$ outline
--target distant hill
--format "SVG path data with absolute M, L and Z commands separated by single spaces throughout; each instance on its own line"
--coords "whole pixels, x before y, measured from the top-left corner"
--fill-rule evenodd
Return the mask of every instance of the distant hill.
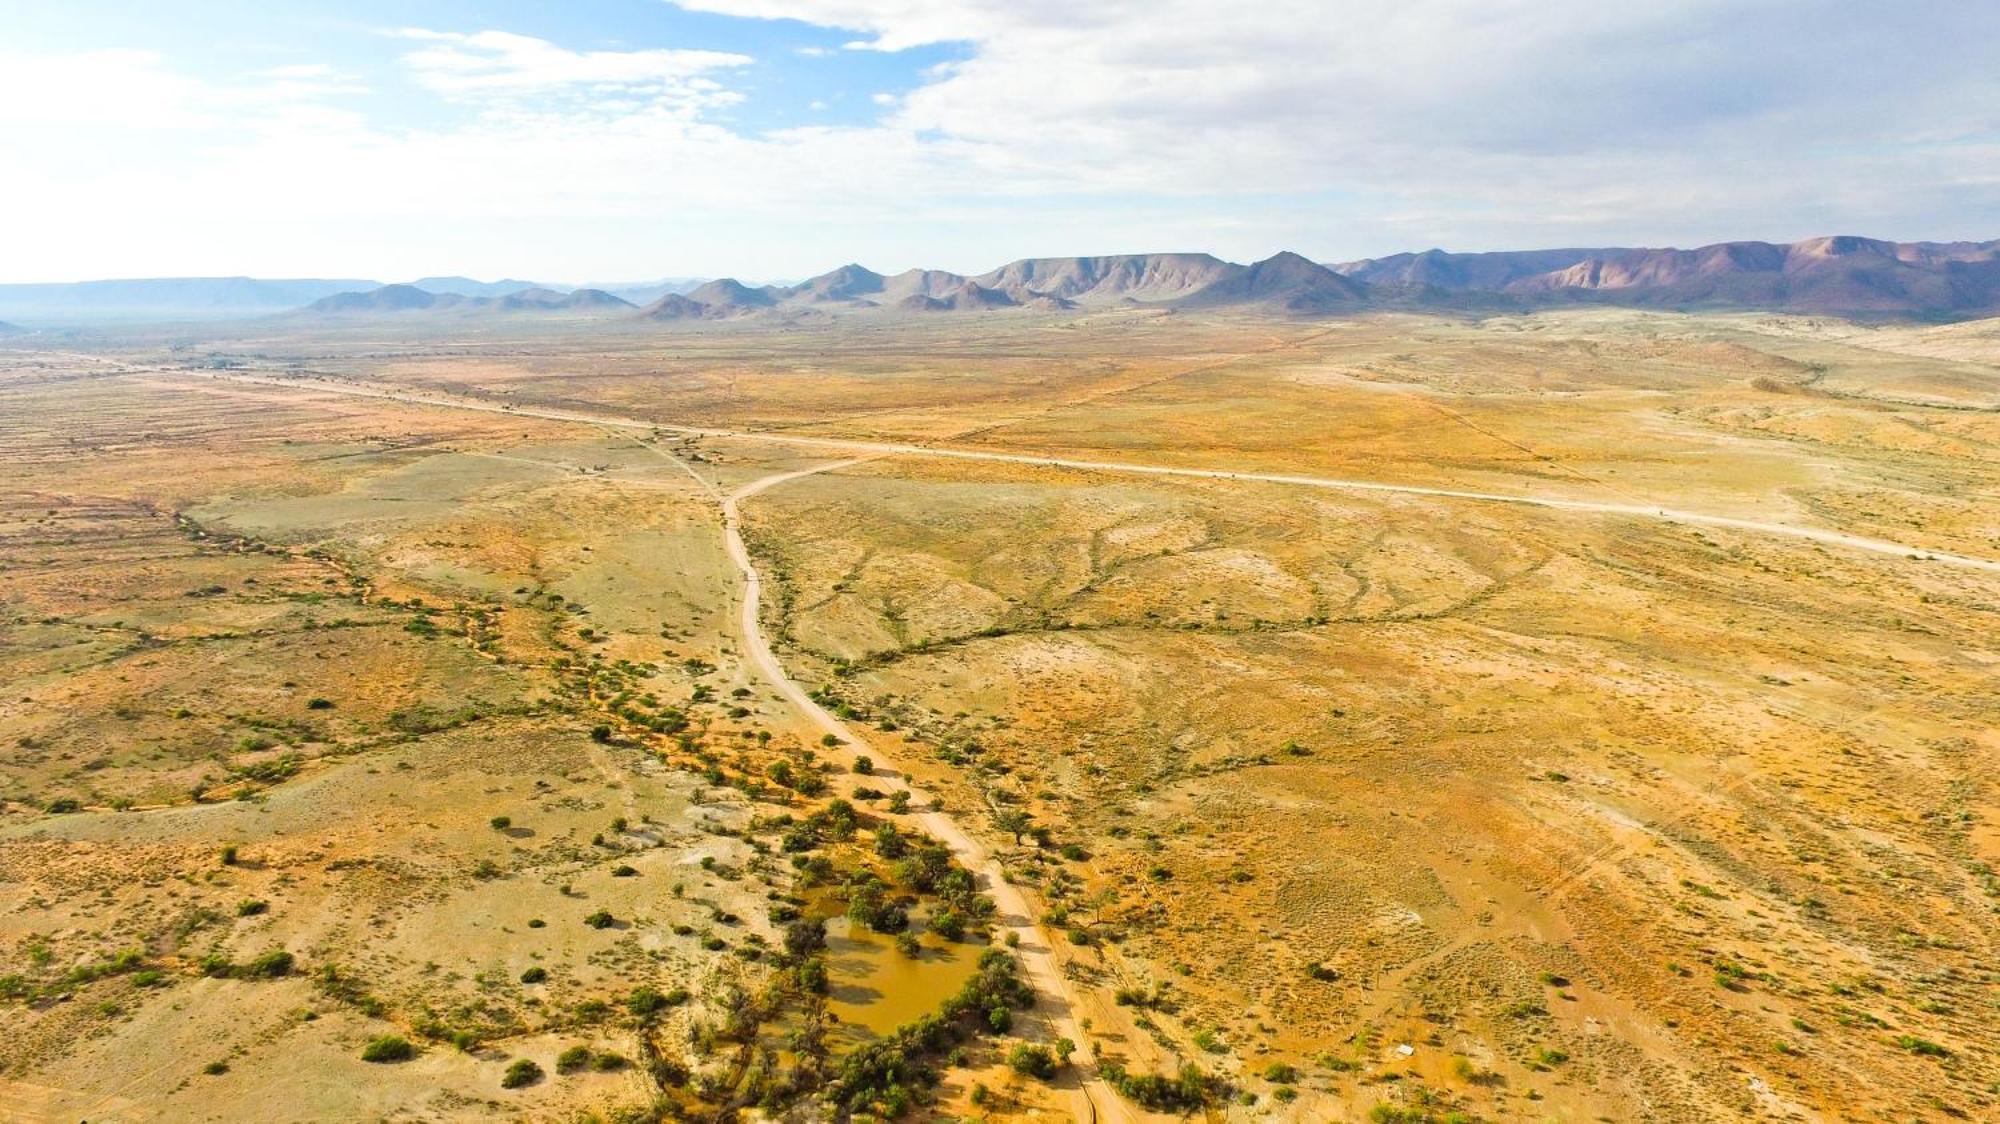
M 440 294 L 408 284 L 391 284 L 365 291 L 343 292 L 329 295 L 311 303 L 306 310 L 318 313 L 368 313 L 401 312 L 458 306 L 467 299 L 457 294 Z
M 715 315 L 726 316 L 773 307 L 785 291 L 769 286 L 751 288 L 732 278 L 722 278 L 708 282 L 689 291 L 686 295 L 689 299 L 710 309 Z
M 677 293 L 667 293 L 641 309 L 641 316 L 647 319 L 665 321 L 705 319 L 708 306 Z
M 1122 302 L 1165 303 L 1191 297 L 1221 282 L 1240 276 L 1248 267 L 1226 262 L 1202 252 L 1089 257 L 1022 259 L 972 279 L 984 286 L 1058 297 L 1085 305 Z
M 648 282 L 593 282 L 577 285 L 510 279 L 487 282 L 460 276 L 438 276 L 418 279 L 407 284 L 437 294 L 449 293 L 467 297 L 504 297 L 528 290 L 538 290 L 565 293 L 580 291 L 600 292 L 636 307 L 648 303 L 669 292 L 685 292 L 704 282 L 707 278 L 669 278 Z
M 460 276 L 425 277 L 406 284 L 436 294 L 452 294 L 468 297 L 499 297 L 525 290 L 545 287 L 535 282 L 507 279 L 491 282 L 483 282 Z
M 856 264 L 849 264 L 781 291 L 784 299 L 801 299 L 817 302 L 861 300 L 883 292 L 885 280 L 883 276 Z
M 939 270 L 912 269 L 883 279 L 882 293 L 883 302 L 893 304 L 913 296 L 944 297 L 968 280 L 964 276 Z
M 1852 236 L 1831 236 L 1791 243 L 1727 242 L 1691 249 L 1611 248 L 1460 254 L 1433 251 L 1342 263 L 1332 269 L 1373 289 L 1378 300 L 1403 300 L 1450 307 L 1476 303 L 1465 298 L 1502 298 L 1524 306 L 1584 302 L 1644 307 L 1749 309 L 1865 317 L 1898 316 L 1949 318 L 2000 315 L 2000 242 L 1897 243 Z
M 906 312 L 948 312 L 987 311 L 1016 307 L 1025 302 L 1002 290 L 982 286 L 970 280 L 961 280 L 957 285 L 936 296 L 915 292 L 898 300 L 893 307 Z M 1031 294 L 1028 299 L 1039 299 Z M 1065 301 L 1068 307 L 1075 306 Z
M 257 316 L 296 308 L 333 293 L 376 287 L 380 282 L 354 279 L 257 279 L 245 277 L 109 280 L 68 283 L 0 285 L 0 319 L 55 322 L 211 320 Z
M 1254 305 L 1298 315 L 1324 314 L 1361 308 L 1370 303 L 1366 286 L 1288 250 L 1218 278 L 1180 301 L 1188 307 L 1210 307 L 1226 305 Z
M 577 289 L 566 293 L 546 288 L 531 288 L 496 298 L 485 298 L 493 301 L 492 307 L 502 311 L 630 311 L 636 308 L 632 303 L 599 289 Z
M 668 294 L 683 294 L 711 279 L 703 277 L 674 277 L 644 282 L 587 282 L 580 287 L 604 291 L 637 306 L 645 306 Z
M 467 296 L 451 292 L 435 292 L 410 284 L 393 284 L 365 291 L 337 293 L 313 302 L 303 311 L 310 315 L 370 315 L 415 313 L 520 314 L 571 313 L 600 315 L 634 311 L 634 305 L 602 290 L 582 289 L 566 292 L 534 286 L 498 296 Z
M 644 309 L 645 318 L 664 321 L 725 320 L 755 316 L 810 316 L 842 311 L 917 314 L 1014 310 L 1054 313 L 1078 308 L 1142 305 L 1164 308 L 1254 308 L 1294 315 L 1317 315 L 1367 306 L 1366 287 L 1302 256 L 1288 252 L 1249 266 L 1226 262 L 1207 254 L 1166 254 L 1024 259 L 972 278 L 946 271 L 914 269 L 888 277 L 853 263 L 791 286 L 749 287 L 731 279 L 713 280 L 686 293 L 665 295 Z

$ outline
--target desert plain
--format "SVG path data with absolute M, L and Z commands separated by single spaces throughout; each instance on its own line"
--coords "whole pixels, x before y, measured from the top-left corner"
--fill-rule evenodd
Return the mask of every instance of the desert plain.
M 446 333 L 385 323 L 134 329 L 0 343 L 0 1118 L 28 1120 L 866 1119 L 1949 1120 L 2000 1115 L 2000 792 L 2000 320 L 1914 326 L 1785 315 L 1574 308 L 1478 317 L 1372 313 L 1327 320 L 1128 309 L 818 324 L 489 324 Z M 931 1034 L 906 1029 L 966 994 Z

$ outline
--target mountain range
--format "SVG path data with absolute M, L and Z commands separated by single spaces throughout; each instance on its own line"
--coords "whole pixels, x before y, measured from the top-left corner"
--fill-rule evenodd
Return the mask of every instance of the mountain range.
M 655 282 L 559 287 L 512 279 L 488 282 L 447 275 L 398 284 L 324 279 L 192 278 L 86 282 L 64 285 L 0 285 L 0 316 L 31 322 L 242 318 L 295 310 L 310 316 L 539 315 L 674 322 L 869 314 L 899 316 L 1144 307 L 1172 310 L 1245 310 L 1311 318 L 1372 309 L 1493 312 L 1585 303 L 1667 309 L 1759 310 L 1865 318 L 1963 319 L 2000 315 L 2000 242 L 1896 242 L 1833 235 L 1793 243 L 1727 242 L 1692 249 L 1580 248 L 1471 253 L 1431 250 L 1327 265 L 1287 251 L 1245 266 L 1199 252 L 1023 259 L 975 276 L 921 268 L 887 276 L 853 263 L 794 284 L 750 285 L 735 279 L 666 278 Z
M 836 311 L 878 311 L 913 315 L 1019 309 L 1048 312 L 1123 306 L 1186 308 L 1256 307 L 1297 315 L 1315 315 L 1362 309 L 1370 304 L 1366 286 L 1295 253 L 1285 252 L 1249 266 L 1228 262 L 1204 253 L 1181 253 L 1023 259 L 974 277 L 921 268 L 886 276 L 852 263 L 795 285 L 750 287 L 731 279 L 714 280 L 683 294 L 669 294 L 647 306 L 640 315 L 653 320 L 729 319 L 760 314 L 801 316 Z
M 372 281 L 349 279 L 260 279 L 245 277 L 102 280 L 68 283 L 0 284 L 0 318 L 29 321 L 66 322 L 233 319 L 295 309 L 327 295 L 379 284 Z
M 1453 255 L 1439 250 L 1338 264 L 1333 269 L 1368 286 L 1380 299 L 1453 306 L 1475 296 L 1528 307 L 1563 302 L 1588 302 L 1642 307 L 1752 309 L 1862 317 L 1905 316 L 1948 319 L 2000 315 L 2000 242 L 1898 243 L 1853 236 L 1830 236 L 1790 243 L 1726 242 L 1693 249 L 1571 249 Z
M 467 295 L 454 291 L 436 292 L 413 283 L 388 285 L 364 291 L 340 292 L 314 301 L 304 311 L 313 314 L 366 314 L 454 311 L 468 313 L 494 312 L 503 313 L 559 312 L 577 314 L 611 314 L 635 311 L 635 305 L 603 290 L 585 288 L 566 292 L 540 287 L 524 287 L 498 295 Z
M 1324 265 L 1287 251 L 1245 266 L 1198 253 L 1024 259 L 974 277 L 921 269 L 885 277 L 853 263 L 793 286 L 750 287 L 726 278 L 650 303 L 641 314 L 655 320 L 727 319 L 755 315 L 801 315 L 844 308 L 918 313 L 1030 308 L 1045 310 L 1139 305 L 1173 309 L 1252 309 L 1297 316 L 1327 316 L 1369 308 L 1493 311 L 1585 303 L 1668 309 L 1761 310 L 1867 318 L 1956 319 L 2000 315 L 2000 242 L 1898 243 L 1851 236 L 1831 236 L 1791 243 L 1731 242 L 1691 249 L 1587 248 L 1460 254 L 1440 250 Z
M 93 323 L 238 320 L 297 310 L 328 296 L 383 288 L 383 282 L 364 279 L 261 279 L 246 277 L 196 277 L 89 281 L 68 283 L 0 284 L 0 318 L 36 325 L 68 325 Z M 651 281 L 559 286 L 512 279 L 484 283 L 465 277 L 424 277 L 407 285 L 430 293 L 475 298 L 499 298 L 530 289 L 571 291 L 579 288 L 604 292 L 634 305 L 646 304 L 669 292 L 687 291 L 707 279 L 680 277 Z

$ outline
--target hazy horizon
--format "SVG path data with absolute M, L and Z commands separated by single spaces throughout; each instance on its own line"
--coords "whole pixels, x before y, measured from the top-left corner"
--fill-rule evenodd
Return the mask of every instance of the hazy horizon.
M 509 283 L 565 289 L 623 289 L 681 285 L 712 280 L 734 280 L 750 286 L 790 286 L 855 265 L 887 277 L 903 271 L 941 268 L 922 264 L 893 269 L 878 268 L 863 260 L 849 259 L 803 273 L 769 277 L 731 272 L 670 274 L 643 277 L 574 279 L 509 271 L 485 276 L 434 270 L 414 276 L 309 274 L 279 276 L 241 273 L 193 274 L 0 281 L 0 288 L 14 287 L 190 281 L 224 281 L 240 279 L 272 282 L 349 281 L 383 286 L 398 285 L 420 286 L 426 281 L 455 280 L 490 286 Z M 2000 241 L 2000 236 L 1957 239 L 1929 238 L 1887 238 L 1861 231 L 1828 231 L 1795 239 L 1727 238 L 1708 243 L 1683 245 L 1559 246 L 1532 245 L 1463 250 L 1447 247 L 1411 247 L 1364 259 L 1306 255 L 1324 266 L 1435 252 L 1458 254 L 1553 252 L 1576 249 L 1612 249 L 1686 251 L 1719 244 L 1738 243 L 1790 244 L 1825 237 L 1858 237 L 1893 243 L 1939 244 Z M 1291 251 L 1281 247 L 1247 258 L 1232 258 L 1204 250 L 1119 250 L 1096 253 L 1020 255 L 983 267 L 947 271 L 970 277 L 983 275 L 1012 263 L 1039 258 L 1104 258 L 1207 254 L 1227 263 L 1248 264 Z

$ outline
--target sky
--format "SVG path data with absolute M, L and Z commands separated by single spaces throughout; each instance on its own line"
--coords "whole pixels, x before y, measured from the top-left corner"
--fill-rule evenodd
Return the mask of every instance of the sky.
M 0 0 L 0 282 L 215 275 L 400 279 L 443 273 L 575 282 L 728 275 L 754 280 L 801 278 L 853 260 L 885 272 L 918 266 L 976 272 L 1025 256 L 1197 250 L 1249 261 L 1288 248 L 1326 262 L 1432 247 L 1477 250 L 1585 245 L 1670 245 L 1852 233 L 1907 240 L 2000 238 L 2000 5 L 1982 0 L 1270 0 L 1246 5 L 1203 0 L 262 0 Z

